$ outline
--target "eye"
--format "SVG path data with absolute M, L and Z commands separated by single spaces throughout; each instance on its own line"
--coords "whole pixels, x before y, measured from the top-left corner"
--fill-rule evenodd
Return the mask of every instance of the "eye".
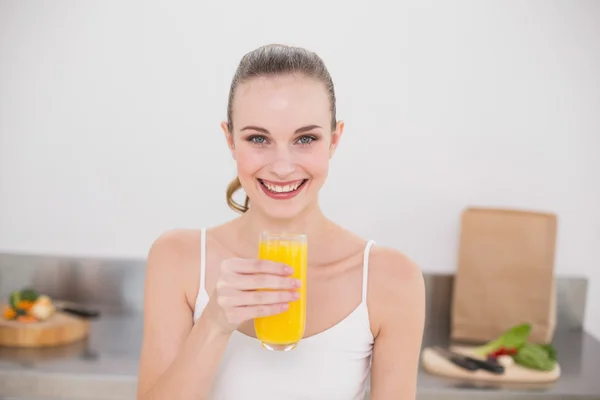
M 298 143 L 301 145 L 307 145 L 311 144 L 315 139 L 316 141 L 316 137 L 307 135 L 308 136 L 303 136 L 298 139 Z
M 256 135 L 255 136 L 251 136 L 246 139 L 253 144 L 262 145 L 266 144 L 266 139 L 264 136 L 260 136 Z

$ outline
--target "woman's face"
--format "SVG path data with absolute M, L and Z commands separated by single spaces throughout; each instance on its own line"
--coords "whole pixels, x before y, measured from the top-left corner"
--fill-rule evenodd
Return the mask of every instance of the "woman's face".
M 251 202 L 251 206 L 274 218 L 285 219 L 292 218 L 317 203 L 319 191 L 327 178 L 330 160 L 343 130 L 343 123 L 339 123 L 332 133 L 329 98 L 324 85 L 315 79 L 294 75 L 277 77 L 257 77 L 237 86 L 233 104 L 233 131 L 229 133 L 226 122 L 222 124 L 232 154 L 237 163 L 238 177 Z

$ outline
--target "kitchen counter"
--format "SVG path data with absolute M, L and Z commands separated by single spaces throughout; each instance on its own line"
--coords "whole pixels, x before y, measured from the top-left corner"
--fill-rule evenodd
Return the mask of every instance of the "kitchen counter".
M 143 322 L 141 313 L 119 314 L 104 313 L 98 320 L 92 322 L 90 337 L 86 341 L 51 349 L 24 349 L 0 348 L 0 399 L 84 399 L 88 400 L 113 399 L 118 400 L 135 399 L 137 375 Z M 420 369 L 418 381 L 418 398 L 423 400 L 514 399 L 540 399 L 583 400 L 600 399 L 600 342 L 581 330 L 557 333 L 554 343 L 558 353 L 562 371 L 562 377 L 553 384 L 535 387 L 464 382 L 436 377 Z M 423 345 L 439 345 L 446 346 L 448 342 L 447 331 L 427 328 Z
M 418 379 L 418 398 L 430 400 L 437 399 L 451 400 L 468 399 L 516 399 L 520 400 L 535 399 L 559 399 L 563 400 L 586 399 L 600 399 L 600 342 L 588 333 L 580 330 L 575 330 L 570 332 L 558 332 L 553 341 L 556 350 L 561 368 L 561 376 L 556 382 L 548 384 L 516 384 L 463 381 L 435 376 L 426 372 L 421 368 Z M 449 344 L 449 339 L 447 333 L 429 329 L 424 339 L 424 346 L 439 345 L 446 348 Z

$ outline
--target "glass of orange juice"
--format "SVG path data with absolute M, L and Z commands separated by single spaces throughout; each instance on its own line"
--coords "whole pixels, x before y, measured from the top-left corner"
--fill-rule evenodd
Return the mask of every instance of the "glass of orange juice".
M 258 258 L 286 264 L 294 269 L 292 277 L 300 280 L 302 284 L 298 290 L 301 296 L 298 300 L 290 302 L 290 307 L 285 311 L 276 315 L 255 318 L 254 323 L 256 335 L 264 348 L 274 351 L 286 351 L 294 349 L 302 338 L 305 330 L 306 310 L 307 251 L 307 236 L 303 234 L 272 233 L 268 232 L 260 234 L 259 251 Z

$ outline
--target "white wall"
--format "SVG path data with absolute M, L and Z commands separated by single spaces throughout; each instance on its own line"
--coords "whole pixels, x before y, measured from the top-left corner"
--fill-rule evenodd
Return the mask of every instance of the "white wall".
M 321 200 L 330 216 L 365 236 L 402 249 L 428 271 L 455 270 L 459 213 L 468 205 L 514 207 L 556 212 L 560 217 L 556 268 L 559 275 L 587 275 L 591 280 L 586 327 L 600 337 L 600 61 L 600 3 L 591 1 L 436 2 L 379 0 L 374 2 L 301 2 L 289 9 L 280 1 L 192 2 L 0 2 L 0 251 L 144 257 L 152 240 L 165 229 L 217 224 L 234 215 L 224 202 L 224 190 L 235 169 L 218 126 L 224 116 L 229 82 L 241 54 L 267 42 L 280 42 L 306 46 L 319 52 L 326 61 L 337 84 L 339 116 L 346 121 L 346 131 Z

